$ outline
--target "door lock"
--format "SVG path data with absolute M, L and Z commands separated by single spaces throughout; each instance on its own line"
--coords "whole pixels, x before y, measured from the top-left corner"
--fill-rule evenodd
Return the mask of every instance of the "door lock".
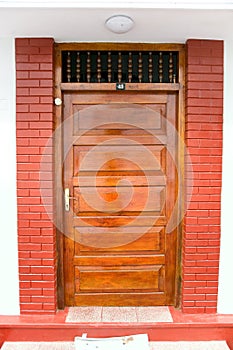
M 65 210 L 66 211 L 68 212 L 70 209 L 70 199 L 76 200 L 76 198 L 74 197 L 70 197 L 70 193 L 69 188 L 65 188 L 64 194 L 64 198 Z

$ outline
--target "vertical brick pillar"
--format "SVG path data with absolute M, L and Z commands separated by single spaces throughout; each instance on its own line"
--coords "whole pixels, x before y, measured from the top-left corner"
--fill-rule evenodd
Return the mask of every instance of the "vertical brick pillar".
M 17 168 L 18 210 L 19 271 L 20 287 L 20 305 L 22 313 L 54 313 L 56 309 L 56 276 L 55 231 L 52 220 L 53 180 L 52 146 L 50 154 L 47 154 L 46 167 L 41 175 L 45 180 L 46 192 L 43 192 L 46 197 L 46 203 L 50 202 L 50 206 L 44 207 L 40 189 L 41 158 L 44 148 L 53 132 L 53 39 L 16 39 L 17 108 Z
M 184 224 L 183 275 L 182 306 L 183 312 L 194 313 L 215 313 L 217 305 L 218 279 L 220 236 L 220 212 L 222 148 L 223 81 L 223 42 L 206 40 L 188 40 L 187 45 L 186 90 L 186 142 L 188 151 L 190 155 L 193 168 L 193 187 L 190 181 L 190 171 L 186 172 L 187 193 L 192 193 Z

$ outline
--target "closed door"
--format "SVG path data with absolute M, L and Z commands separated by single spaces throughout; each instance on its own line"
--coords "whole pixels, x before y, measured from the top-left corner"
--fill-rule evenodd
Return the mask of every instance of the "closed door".
M 177 97 L 175 93 L 110 91 L 106 92 L 81 92 L 64 94 L 63 121 L 63 169 L 64 203 L 64 285 L 66 306 L 86 305 L 119 306 L 174 305 L 175 290 L 177 235 L 174 213 L 176 198 L 176 104 Z

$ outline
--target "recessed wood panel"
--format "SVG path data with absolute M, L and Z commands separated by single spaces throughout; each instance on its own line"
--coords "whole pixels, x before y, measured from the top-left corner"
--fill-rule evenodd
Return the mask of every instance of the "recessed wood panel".
M 72 218 L 71 222 L 72 228 L 77 226 L 82 227 L 88 227 L 92 226 L 97 227 L 116 227 L 118 228 L 127 225 L 127 227 L 136 227 L 134 226 L 140 227 L 143 232 L 147 231 L 149 226 L 149 228 L 155 225 L 159 226 L 163 225 L 165 226 L 167 222 L 167 218 L 163 215 L 157 215 L 160 213 L 148 213 L 145 215 L 147 213 L 137 213 L 129 215 L 106 215 L 106 213 L 99 213 L 92 216 L 85 215 L 76 216 Z
M 164 227 L 152 227 L 143 234 L 142 233 L 142 227 L 124 227 L 112 228 L 106 227 L 104 233 L 102 228 L 94 227 L 75 227 L 75 256 L 82 255 L 98 255 L 104 253 L 113 254 L 128 254 L 132 255 L 136 252 L 145 253 L 143 254 L 163 252 L 164 248 L 164 242 L 162 238 L 164 234 Z
M 139 171 L 143 172 L 152 171 L 163 171 L 165 162 L 166 152 L 164 146 L 150 146 L 134 145 L 129 142 L 129 144 L 114 146 L 108 146 L 100 145 L 95 148 L 76 146 L 74 148 L 74 176 L 79 175 L 82 171 L 89 172 L 87 171 L 96 172 L 95 176 L 98 176 L 100 172 L 111 172 L 134 171 Z
M 74 105 L 73 112 L 74 117 L 73 120 L 73 135 L 79 135 L 86 131 L 90 131 L 95 130 L 96 132 L 100 130 L 119 130 L 127 132 L 131 130 L 144 131 L 144 133 L 148 131 L 159 133 L 166 133 L 166 125 L 164 117 L 166 112 L 166 104 L 140 104 L 134 103 L 108 104 L 104 103 L 100 105 L 91 104 L 83 105 Z
M 76 268 L 75 272 L 76 282 L 76 292 L 91 292 L 89 291 L 98 292 L 109 292 L 116 291 L 118 292 L 131 290 L 138 291 L 146 291 L 144 290 L 159 291 L 159 275 L 163 266 L 153 266 L 149 269 L 144 268 L 138 269 L 133 266 L 129 266 L 124 268 L 119 268 L 111 267 L 103 269 L 104 268 L 96 266 L 94 270 L 90 268 L 86 267 L 82 267 Z
M 165 189 L 162 187 L 125 187 L 120 186 L 116 187 L 102 187 L 94 188 L 90 187 L 74 188 L 74 213 L 77 215 L 84 213 L 88 213 L 91 215 L 96 212 L 107 213 L 111 215 L 115 215 L 119 212 L 123 213 L 138 212 L 162 212 L 165 204 Z

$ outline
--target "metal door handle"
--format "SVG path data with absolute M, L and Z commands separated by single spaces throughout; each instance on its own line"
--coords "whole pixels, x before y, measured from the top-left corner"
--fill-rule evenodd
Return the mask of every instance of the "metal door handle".
M 70 209 L 70 199 L 76 200 L 76 198 L 74 197 L 70 197 L 70 193 L 69 188 L 65 188 L 64 195 L 64 201 L 65 207 L 65 211 L 69 211 Z

